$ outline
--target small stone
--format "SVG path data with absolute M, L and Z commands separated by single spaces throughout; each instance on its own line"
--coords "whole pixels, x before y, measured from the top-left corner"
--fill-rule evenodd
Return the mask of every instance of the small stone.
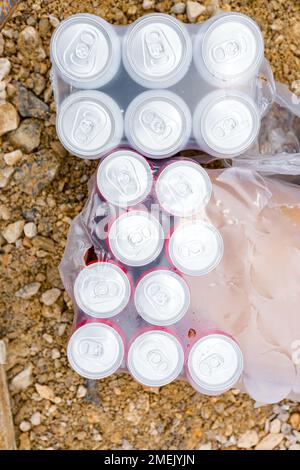
M 19 122 L 19 117 L 17 111 L 14 106 L 10 103 L 1 103 L 0 106 L 0 136 L 3 135 L 8 132 L 17 129 Z
M 24 225 L 24 232 L 26 237 L 31 239 L 37 235 L 37 228 L 34 222 L 29 222 Z
M 276 434 L 280 433 L 281 427 L 281 421 L 277 418 L 276 418 L 270 422 L 270 433 Z
M 2 234 L 8 243 L 15 243 L 21 235 L 22 233 L 25 222 L 22 220 L 20 220 L 8 225 L 3 231 Z
M 31 426 L 30 422 L 26 421 L 23 421 L 21 422 L 19 427 L 22 432 L 26 432 L 30 431 L 31 427 Z
M 176 14 L 182 14 L 184 13 L 186 8 L 186 4 L 182 2 L 177 2 L 172 6 L 171 11 Z
M 32 26 L 27 26 L 20 32 L 18 40 L 18 46 L 19 50 L 23 56 L 33 59 L 42 60 L 46 59 L 46 54 L 42 46 L 40 37 L 36 29 Z
M 50 107 L 39 98 L 31 91 L 18 82 L 13 82 L 16 89 L 16 93 L 13 102 L 22 117 L 31 117 L 45 120 L 50 118 Z
M 31 444 L 28 433 L 22 433 L 19 438 L 19 445 L 18 449 L 21 450 L 31 450 Z
M 55 401 L 55 397 L 54 392 L 50 387 L 45 385 L 41 385 L 37 383 L 35 386 L 37 392 L 43 400 L 44 399 L 52 401 Z
M 39 290 L 41 286 L 41 283 L 37 282 L 33 282 L 24 286 L 15 293 L 16 297 L 24 299 L 28 299 L 36 295 Z
M 299 430 L 300 428 L 300 414 L 298 413 L 292 413 L 289 419 L 289 423 L 294 429 Z
M 60 289 L 56 288 L 52 288 L 44 292 L 41 297 L 41 301 L 44 305 L 49 306 L 53 305 L 58 299 L 61 293 Z
M 219 0 L 209 0 L 209 4 L 207 6 L 207 11 L 210 15 L 214 15 L 219 12 L 220 8 L 219 4 Z
M 155 2 L 155 0 L 143 0 L 143 5 L 142 5 L 144 10 L 146 10 L 154 8 Z
M 50 29 L 50 23 L 48 19 L 49 18 L 41 18 L 39 22 L 39 32 L 42 37 L 45 36 L 46 36 Z
M 207 443 L 202 445 L 199 447 L 199 450 L 204 451 L 210 451 L 212 449 L 212 445 L 211 443 Z
M 10 59 L 4 58 L 0 58 L 0 81 L 4 79 L 9 73 L 11 69 L 11 64 L 9 60 Z
M 14 171 L 14 169 L 10 167 L 6 167 L 0 170 L 0 188 L 4 188 L 8 185 L 10 178 L 12 175 Z
M 11 152 L 4 154 L 4 159 L 6 164 L 10 166 L 13 166 L 20 161 L 23 155 L 21 150 L 19 149 L 18 149 Z
M 44 334 L 43 335 L 43 339 L 45 339 L 45 340 L 48 344 L 52 344 L 53 342 L 53 337 L 50 335 L 46 333 Z
M 15 147 L 20 148 L 26 153 L 30 153 L 39 146 L 42 128 L 42 124 L 39 119 L 30 118 L 22 121 L 18 129 L 10 134 L 10 140 L 11 144 Z
M 11 215 L 10 211 L 8 207 L 2 204 L 0 206 L 0 220 L 3 220 L 8 221 L 10 219 Z
M 52 142 L 51 143 L 51 147 L 56 154 L 61 157 L 64 158 L 67 156 L 67 151 L 59 141 L 54 141 Z
M 289 450 L 300 450 L 300 445 L 298 444 L 292 444 L 289 448 Z
M 268 434 L 256 445 L 255 450 L 272 450 L 279 445 L 284 437 L 283 434 Z
M 193 23 L 194 22 L 195 22 L 198 17 L 202 14 L 203 14 L 206 9 L 206 7 L 195 1 L 187 1 L 186 10 L 187 8 L 187 15 L 189 22 Z
M 80 385 L 77 390 L 76 397 L 79 398 L 84 398 L 86 396 L 87 392 L 87 388 L 82 385 Z
M 2 57 L 4 52 L 4 39 L 2 33 L 0 33 L 0 57 Z
M 38 412 L 33 413 L 33 414 L 30 419 L 32 426 L 39 426 L 41 423 L 41 416 L 40 412 L 36 411 Z
M 249 430 L 247 431 L 239 437 L 237 444 L 237 446 L 238 448 L 249 449 L 252 447 L 257 445 L 259 441 L 258 433 L 254 430 Z
M 31 364 L 23 370 L 12 379 L 10 387 L 13 392 L 18 392 L 23 391 L 27 388 L 32 384 L 32 366 Z
M 53 360 L 58 359 L 62 356 L 61 355 L 58 349 L 54 348 L 51 353 L 51 356 Z
M 53 15 L 49 15 L 49 21 L 51 25 L 55 28 L 60 24 L 60 20 L 56 17 Z

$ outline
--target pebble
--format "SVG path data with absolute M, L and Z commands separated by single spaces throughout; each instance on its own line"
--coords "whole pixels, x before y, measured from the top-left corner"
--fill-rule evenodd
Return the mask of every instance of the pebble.
M 46 399 L 50 401 L 55 401 L 55 397 L 54 392 L 49 386 L 37 384 L 36 382 L 35 387 L 37 392 L 42 399 Z
M 11 152 L 7 153 L 4 154 L 4 160 L 7 165 L 12 166 L 13 166 L 20 161 L 23 155 L 21 150 L 19 149 L 18 149 Z
M 0 170 L 0 188 L 4 188 L 8 185 L 10 178 L 14 172 L 14 169 L 10 167 L 6 167 Z
M 292 444 L 289 448 L 289 450 L 300 450 L 300 445 L 298 444 Z
M 4 39 L 2 34 L 0 31 L 0 57 L 2 57 L 4 52 Z
M 19 427 L 22 432 L 26 432 L 30 431 L 31 427 L 31 426 L 30 422 L 26 421 L 23 421 L 21 422 Z
M 46 36 L 50 29 L 50 25 L 51 26 L 49 21 L 48 18 L 41 18 L 39 22 L 39 32 L 42 37 L 45 36 Z
M 41 297 L 41 301 L 44 305 L 49 306 L 53 305 L 58 299 L 61 293 L 60 289 L 56 288 L 52 288 L 44 292 Z
M 41 44 L 41 40 L 38 31 L 32 26 L 27 26 L 20 32 L 18 40 L 18 46 L 19 50 L 23 56 L 30 58 L 34 58 L 38 60 L 43 60 L 46 58 L 46 54 Z
M 50 118 L 50 107 L 39 98 L 31 91 L 18 82 L 12 82 L 16 89 L 16 93 L 13 101 L 15 106 L 19 112 L 22 117 L 31 117 L 45 120 Z
M 62 356 L 61 355 L 58 349 L 54 348 L 51 353 L 51 356 L 53 360 L 58 359 Z
M 32 366 L 31 364 L 28 366 L 14 377 L 11 382 L 10 387 L 13 392 L 18 392 L 23 391 L 29 387 L 32 383 Z
M 22 121 L 18 129 L 10 134 L 10 141 L 12 145 L 16 148 L 20 148 L 26 153 L 30 153 L 39 146 L 42 128 L 42 123 L 37 119 L 33 118 L 29 118 Z
M 239 448 L 248 449 L 257 445 L 259 441 L 258 433 L 254 430 L 249 430 L 247 431 L 239 437 L 237 444 L 238 449 Z
M 0 136 L 1 136 L 10 131 L 14 131 L 18 127 L 19 121 L 19 116 L 16 109 L 15 108 L 11 103 L 6 103 L 6 102 L 0 104 Z
M 86 396 L 87 392 L 87 388 L 82 385 L 80 385 L 77 390 L 76 397 L 79 398 L 84 398 Z
M 19 289 L 16 293 L 16 297 L 23 299 L 28 299 L 36 295 L 39 290 L 41 286 L 41 283 L 39 282 L 35 282 L 28 284 Z
M 268 434 L 256 445 L 255 450 L 272 450 L 280 444 L 283 438 L 283 434 Z
M 30 421 L 33 427 L 34 426 L 39 426 L 41 423 L 41 413 L 37 411 L 38 412 L 33 413 L 33 414 L 30 419 Z
M 186 8 L 186 4 L 182 2 L 177 2 L 172 6 L 171 11 L 176 14 L 183 14 L 185 12 Z
M 144 10 L 146 10 L 154 8 L 155 2 L 155 0 L 143 0 L 143 4 L 142 6 Z
M 269 429 L 270 433 L 276 434 L 280 433 L 281 427 L 281 423 L 280 419 L 276 418 L 270 422 L 270 427 Z
M 0 204 L 0 219 L 7 221 L 10 219 L 11 215 L 9 208 L 3 204 Z
M 198 17 L 202 14 L 203 14 L 206 9 L 206 7 L 195 1 L 187 1 L 187 3 L 186 7 L 188 20 L 192 23 L 195 22 Z
M 300 429 L 300 414 L 298 413 L 292 413 L 289 419 L 289 423 L 292 427 L 293 428 L 297 430 Z
M 49 21 L 52 27 L 53 26 L 55 28 L 60 24 L 60 20 L 55 16 L 53 15 L 49 15 Z
M 4 79 L 9 73 L 11 69 L 11 64 L 9 59 L 5 58 L 0 58 L 0 81 Z
M 26 237 L 31 239 L 37 235 L 37 228 L 34 222 L 29 222 L 24 225 L 24 232 Z
M 199 447 L 199 450 L 206 451 L 210 451 L 212 449 L 212 445 L 209 441 L 209 443 L 204 444 Z
M 20 220 L 15 222 L 8 225 L 2 232 L 3 237 L 5 238 L 8 243 L 15 243 L 21 235 L 23 231 L 23 229 L 25 222 L 22 220 Z

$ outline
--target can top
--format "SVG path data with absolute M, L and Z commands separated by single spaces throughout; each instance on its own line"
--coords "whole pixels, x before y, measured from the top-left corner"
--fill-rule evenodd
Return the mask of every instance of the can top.
M 156 218 L 148 212 L 141 210 L 130 210 L 117 218 L 111 225 L 109 233 L 109 242 L 110 248 L 115 257 L 125 264 L 131 266 L 143 266 L 155 260 L 162 250 L 164 243 L 164 234 L 162 226 Z
M 75 280 L 74 287 L 74 295 L 75 301 L 79 308 L 85 313 L 91 316 L 99 318 L 109 318 L 119 313 L 124 309 L 128 302 L 130 297 L 131 291 L 130 281 L 124 271 L 118 266 L 110 262 L 103 262 L 99 261 L 91 264 L 82 269 Z
M 119 333 L 111 326 L 105 323 L 97 322 L 89 322 L 77 329 L 70 338 L 67 349 L 67 353 L 70 364 L 75 371 L 83 377 L 90 379 L 100 379 L 108 376 L 114 373 L 121 366 L 124 356 L 124 346 L 123 341 Z
M 63 144 L 70 152 L 88 158 L 95 158 L 102 152 L 117 145 L 121 140 L 123 133 L 123 120 L 121 112 L 115 101 L 107 95 L 101 92 L 94 90 L 84 90 L 72 94 L 64 100 L 59 110 L 56 123 L 57 133 Z
M 156 325 L 165 326 L 176 323 L 183 318 L 189 307 L 190 303 L 190 291 L 184 279 L 173 271 L 164 269 L 158 269 L 150 272 L 143 277 L 136 286 L 134 301 L 138 312 L 148 323 Z
M 119 39 L 112 26 L 105 20 L 95 15 L 87 14 L 76 14 L 61 22 L 53 34 L 51 41 L 51 59 L 58 69 L 59 73 L 68 81 L 76 81 L 85 85 L 96 80 L 101 82 L 101 75 L 102 77 L 103 85 L 109 81 L 111 73 L 111 68 L 115 69 L 114 63 L 117 62 L 117 66 L 119 65 L 121 56 Z
M 175 229 L 169 241 L 169 255 L 172 262 L 179 271 L 187 275 L 196 276 L 208 274 L 211 271 L 218 265 L 223 255 L 223 240 L 218 230 L 211 224 L 197 220 L 183 223 Z
M 188 371 L 193 381 L 200 387 L 209 391 L 224 391 L 232 387 L 239 379 L 243 370 L 243 355 L 237 343 L 228 336 L 220 334 L 211 334 L 202 338 L 193 345 L 189 353 L 187 367 L 188 365 Z
M 125 117 L 125 132 L 132 145 L 147 155 L 155 157 L 175 153 L 186 144 L 191 132 L 192 121 L 189 109 L 185 102 L 176 94 L 167 90 L 150 90 L 140 94 L 132 101 L 127 109 Z
M 224 91 L 219 90 L 211 93 L 204 98 L 198 105 L 195 111 L 194 120 L 194 133 L 196 137 L 200 130 L 203 139 L 210 148 L 215 152 L 222 155 L 230 155 L 235 156 L 240 154 L 247 150 L 257 137 L 260 127 L 260 116 L 257 107 L 252 99 L 243 93 Z
M 180 160 L 166 165 L 159 175 L 156 185 L 156 194 L 159 202 L 163 209 L 173 215 L 183 217 L 189 217 L 195 214 L 208 203 L 211 196 L 212 186 L 210 179 L 206 171 L 196 162 Z
M 223 81 L 237 80 L 240 76 L 244 76 L 250 80 L 252 76 L 256 73 L 262 61 L 264 53 L 264 40 L 260 29 L 256 23 L 252 19 L 245 15 L 237 13 L 225 13 L 214 19 L 204 34 L 202 45 L 202 54 L 204 63 L 208 71 L 217 78 Z
M 184 76 L 188 69 L 192 59 L 192 47 L 191 40 L 184 24 L 180 22 L 174 17 L 164 14 L 158 14 L 156 13 L 144 16 L 135 22 L 130 28 L 124 40 L 123 49 L 123 60 L 125 67 L 134 80 L 146 87 L 155 88 L 163 88 L 172 86 L 180 80 Z
M 121 207 L 125 207 L 135 205 L 144 200 L 147 196 L 152 188 L 153 178 L 151 168 L 146 159 L 136 152 L 126 149 L 114 152 L 102 160 L 98 168 L 97 175 L 97 182 L 99 190 L 106 200 L 111 203 Z
M 132 343 L 128 351 L 127 364 L 129 370 L 135 379 L 144 385 L 149 386 L 162 386 L 167 384 L 176 379 L 182 370 L 184 362 L 184 354 L 182 346 L 174 335 L 166 331 L 160 330 L 150 330 L 138 336 Z

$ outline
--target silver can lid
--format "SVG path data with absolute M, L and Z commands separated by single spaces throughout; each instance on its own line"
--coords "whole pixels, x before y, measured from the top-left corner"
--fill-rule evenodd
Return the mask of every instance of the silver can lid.
M 162 226 L 156 218 L 148 212 L 141 210 L 131 210 L 118 217 L 112 224 L 109 231 L 109 246 L 114 256 L 123 263 L 130 266 L 142 266 L 150 263 L 156 259 L 162 250 L 164 243 L 164 234 Z
M 237 13 L 225 13 L 214 19 L 202 38 L 202 46 L 200 50 L 198 41 L 195 42 L 194 54 L 202 54 L 204 65 L 210 74 L 224 82 L 229 81 L 236 81 L 242 76 L 249 80 L 257 71 L 263 59 L 264 51 L 264 42 L 261 30 L 256 23 L 252 19 L 245 15 Z
M 179 160 L 168 164 L 160 173 L 155 187 L 157 198 L 160 204 L 165 211 L 175 216 L 184 217 L 189 217 L 195 214 L 208 203 L 211 196 L 212 186 L 210 179 L 206 171 L 197 162 Z
M 116 73 L 120 65 L 121 57 L 121 48 L 119 38 L 111 25 L 103 19 L 97 16 L 89 14 L 78 14 L 72 16 L 60 23 L 53 35 L 51 41 L 51 59 L 64 80 L 80 88 L 95 88 L 103 86 L 111 80 Z
M 213 225 L 197 220 L 186 222 L 178 226 L 174 231 L 170 238 L 168 247 L 170 260 L 179 271 L 187 275 L 194 276 L 206 275 L 218 265 L 223 255 L 223 240 L 218 230 Z
M 124 39 L 123 48 L 123 62 L 126 69 L 130 76 L 142 86 L 150 88 L 165 88 L 173 85 L 183 78 L 189 68 L 192 58 L 192 46 L 190 38 L 185 25 L 172 16 L 157 13 L 144 16 L 135 22 L 129 29 Z
M 75 280 L 74 289 L 74 295 L 75 301 L 78 306 L 84 313 L 97 318 L 108 318 L 118 314 L 125 308 L 129 301 L 131 293 L 131 287 L 129 279 L 125 272 L 118 266 L 110 262 L 103 262 L 99 261 L 91 264 L 82 269 Z
M 143 277 L 138 283 L 135 290 L 134 302 L 137 310 L 144 320 L 154 325 L 163 326 L 171 325 L 181 320 L 188 310 L 190 303 L 190 292 L 186 282 L 182 277 L 172 271 L 165 269 L 158 269 L 150 272 Z
M 192 122 L 191 115 L 188 107 L 184 101 L 179 96 L 172 92 L 165 90 L 151 90 L 138 95 L 130 104 L 127 109 L 125 116 L 125 130 L 126 136 L 131 145 L 145 155 L 155 158 L 162 158 L 173 154 L 184 148 L 191 134 Z
M 119 333 L 111 326 L 105 323 L 97 322 L 89 322 L 80 327 L 74 332 L 69 341 L 67 349 L 68 360 L 72 368 L 81 376 L 90 379 L 100 379 L 108 376 L 114 373 L 121 365 L 124 358 L 124 343 Z
M 189 353 L 187 362 L 188 372 L 190 376 L 197 386 L 209 392 L 222 392 L 234 386 L 241 376 L 243 369 L 243 355 L 237 343 L 228 336 L 220 334 L 210 334 L 197 341 L 192 347 Z
M 221 155 L 236 156 L 241 154 L 247 150 L 254 142 L 258 135 L 261 121 L 258 109 L 253 100 L 245 94 L 230 91 L 218 90 L 207 95 L 197 106 L 194 114 L 193 123 L 193 132 L 196 139 L 201 146 L 201 136 L 208 148 L 215 153 Z
M 102 160 L 98 168 L 97 175 L 97 184 L 100 191 L 103 196 L 108 202 L 121 207 L 126 207 L 135 205 L 141 202 L 147 197 L 151 190 L 153 182 L 152 170 L 146 159 L 136 152 L 126 149 L 113 152 L 107 157 Z
M 146 386 L 162 386 L 171 382 L 177 378 L 183 369 L 184 359 L 184 352 L 182 346 L 175 336 L 167 331 L 155 329 L 141 334 L 131 344 L 128 352 L 127 363 L 129 371 L 136 380 Z
M 104 93 L 94 90 L 87 90 L 77 92 L 72 94 L 64 100 L 58 112 L 56 124 L 57 134 L 65 148 L 71 153 L 80 157 L 93 159 L 98 158 L 104 152 L 114 148 L 118 145 L 123 135 L 123 117 L 120 109 L 114 100 Z

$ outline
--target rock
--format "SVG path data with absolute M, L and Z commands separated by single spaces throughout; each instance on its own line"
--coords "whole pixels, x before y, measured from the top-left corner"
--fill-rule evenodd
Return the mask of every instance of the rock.
M 15 108 L 11 103 L 1 103 L 0 106 L 0 136 L 3 135 L 8 132 L 17 129 L 19 122 L 19 116 L 16 109 Z
M 27 26 L 20 32 L 18 40 L 18 46 L 19 50 L 23 56 L 29 58 L 39 60 L 43 60 L 46 58 L 46 54 L 42 46 L 41 40 L 39 34 L 36 29 L 32 26 Z
M 0 31 L 0 57 L 2 57 L 4 52 L 4 39 L 2 34 Z
M 155 2 L 155 0 L 143 0 L 143 5 L 142 5 L 144 10 L 146 10 L 154 8 Z
M 206 8 L 207 8 L 207 12 L 211 15 L 214 15 L 218 13 L 220 9 L 219 2 L 219 0 L 209 0 L 209 2 Z
M 259 438 L 257 432 L 254 430 L 249 430 L 247 431 L 239 437 L 237 444 L 237 446 L 238 448 L 249 449 L 254 446 L 258 444 L 259 440 Z
M 47 84 L 45 77 L 38 73 L 37 72 L 34 76 L 33 82 L 33 90 L 36 95 L 40 95 L 45 89 Z
M 37 392 L 42 399 L 50 400 L 51 401 L 55 401 L 55 397 L 54 392 L 49 386 L 37 384 L 36 382 L 35 387 Z
M 30 419 L 30 421 L 33 427 L 34 426 L 39 426 L 41 423 L 41 416 L 40 412 L 36 411 L 38 412 L 33 413 L 33 414 Z
M 31 91 L 24 87 L 21 83 L 17 82 L 13 82 L 16 89 L 16 93 L 13 102 L 22 117 L 32 117 L 47 120 L 50 116 L 50 110 L 49 106 L 40 99 Z
M 4 188 L 8 185 L 10 178 L 14 172 L 14 169 L 10 167 L 6 167 L 0 170 L 0 188 Z
M 186 4 L 182 2 L 177 2 L 172 6 L 171 11 L 176 14 L 183 14 L 185 12 L 186 8 Z
M 2 232 L 2 234 L 5 239 L 8 243 L 14 243 L 18 240 L 22 233 L 25 222 L 22 220 L 20 220 L 8 225 Z
M 12 392 L 18 392 L 23 391 L 27 388 L 32 384 L 32 364 L 31 364 L 13 378 L 10 385 Z
M 17 149 L 17 150 L 4 154 L 4 160 L 7 165 L 12 166 L 13 166 L 20 161 L 23 155 L 21 150 Z
M 296 412 L 297 413 L 292 413 L 289 419 L 289 423 L 294 429 L 299 430 L 300 428 L 300 414 Z
M 187 3 L 186 7 L 188 20 L 192 23 L 195 22 L 198 17 L 202 14 L 203 14 L 206 9 L 206 7 L 195 1 L 187 1 Z
M 49 21 L 48 18 L 41 18 L 39 22 L 39 32 L 42 37 L 47 35 L 47 34 L 49 31 L 51 26 Z
M 18 129 L 10 134 L 10 141 L 12 145 L 16 148 L 20 148 L 26 153 L 30 153 L 39 146 L 42 128 L 42 123 L 38 119 L 30 118 L 22 121 Z
M 31 450 L 31 445 L 28 433 L 22 433 L 19 438 L 19 445 L 18 449 L 21 450 Z
M 269 428 L 270 433 L 275 434 L 276 434 L 280 433 L 281 427 L 281 423 L 280 419 L 276 418 L 270 422 L 270 430 Z
M 52 142 L 51 143 L 51 147 L 56 154 L 61 157 L 64 158 L 67 156 L 67 151 L 59 141 L 54 141 Z
M 11 215 L 9 208 L 3 204 L 0 204 L 0 220 L 3 220 L 8 221 L 10 219 Z
M 268 434 L 256 445 L 255 450 L 272 450 L 280 444 L 283 438 L 283 434 Z
M 44 149 L 29 156 L 26 161 L 21 167 L 17 167 L 15 172 L 14 177 L 20 184 L 20 189 L 29 195 L 36 196 L 53 181 L 57 174 L 59 169 L 59 163 L 53 151 Z
M 212 445 L 209 441 L 209 443 L 203 444 L 199 447 L 199 450 L 204 451 L 208 451 L 212 450 Z
M 298 444 L 292 444 L 289 448 L 289 450 L 300 450 L 300 445 Z
M 30 431 L 31 427 L 31 426 L 30 422 L 26 421 L 23 421 L 21 422 L 19 427 L 22 432 L 26 432 Z
M 24 225 L 24 232 L 26 237 L 31 239 L 37 235 L 37 228 L 34 222 L 29 222 Z
M 48 252 L 54 252 L 56 248 L 56 245 L 54 241 L 50 238 L 48 238 L 40 236 L 36 236 L 32 241 L 33 246 L 38 250 L 42 250 Z
M 16 297 L 23 299 L 28 299 L 36 295 L 39 290 L 41 286 L 41 283 L 37 282 L 33 282 L 24 286 L 21 288 L 15 293 Z
M 4 79 L 9 73 L 11 69 L 11 64 L 9 59 L 5 58 L 0 58 L 0 81 Z
M 77 390 L 76 397 L 79 398 L 84 398 L 86 396 L 87 392 L 87 388 L 82 385 L 80 385 Z
M 58 349 L 54 348 L 52 351 L 51 356 L 53 360 L 58 359 L 62 356 L 61 355 Z
M 44 292 L 41 297 L 41 301 L 44 305 L 49 306 L 53 305 L 58 299 L 61 293 L 60 289 L 56 288 L 52 288 Z
M 51 25 L 55 28 L 60 24 L 60 20 L 56 17 L 53 15 L 49 15 L 49 21 Z

